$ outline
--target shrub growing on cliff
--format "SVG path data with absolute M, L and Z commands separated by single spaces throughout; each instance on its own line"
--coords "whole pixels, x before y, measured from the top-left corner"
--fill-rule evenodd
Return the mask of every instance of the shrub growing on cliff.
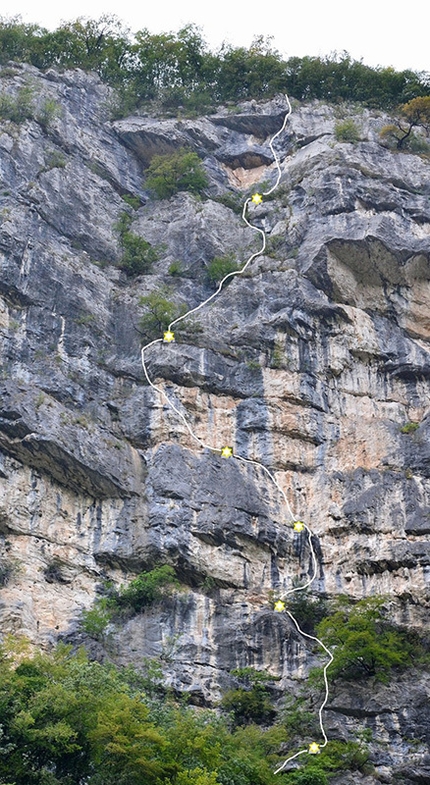
M 341 122 L 336 123 L 335 128 L 335 137 L 337 141 L 355 143 L 359 141 L 360 137 L 359 130 L 357 126 L 353 120 L 349 118 Z
M 162 337 L 163 332 L 168 328 L 169 324 L 186 311 L 186 305 L 179 306 L 169 299 L 168 300 L 169 291 L 167 287 L 163 287 L 158 290 L 154 291 L 147 295 L 140 298 L 139 304 L 144 307 L 146 312 L 141 318 L 139 322 L 139 326 L 146 340 L 150 341 L 156 338 Z
M 115 226 L 119 234 L 123 254 L 118 266 L 130 276 L 140 275 L 149 272 L 153 263 L 158 259 L 158 253 L 156 249 L 152 247 L 150 243 L 130 230 L 132 219 L 128 213 L 123 212 Z
M 400 150 L 407 148 L 417 142 L 417 138 L 413 133 L 413 128 L 421 126 L 428 135 L 430 131 L 430 96 L 417 96 L 400 107 L 400 113 L 395 123 L 388 125 L 381 129 L 380 136 L 382 140 L 386 142 L 387 146 L 395 147 Z
M 373 676 L 382 681 L 386 681 L 392 668 L 406 666 L 411 663 L 412 647 L 406 634 L 394 627 L 387 618 L 386 597 L 370 597 L 362 600 L 353 605 L 344 598 L 337 601 L 333 614 L 323 619 L 317 626 L 317 635 L 332 651 L 334 658 L 328 672 L 330 678 L 360 679 Z
M 23 123 L 27 118 L 31 118 L 34 112 L 33 95 L 33 91 L 31 87 L 27 85 L 20 88 L 15 96 L 5 92 L 0 94 L 0 119 L 12 121 L 17 124 Z
M 130 582 L 126 588 L 121 589 L 115 599 L 115 604 L 119 607 L 130 608 L 136 612 L 153 603 L 160 600 L 168 591 L 168 587 L 178 585 L 174 569 L 166 564 L 155 568 L 148 572 L 144 572 Z
M 324 598 L 311 595 L 308 589 L 304 591 L 299 591 L 289 596 L 287 604 L 288 608 L 298 621 L 301 628 L 306 632 L 311 634 L 314 633 L 316 625 L 329 613 L 327 602 Z
M 154 192 L 158 199 L 166 199 L 181 191 L 188 191 L 195 194 L 201 194 L 208 185 L 208 180 L 198 155 L 185 149 L 181 149 L 172 154 L 154 156 L 147 171 L 146 180 L 147 187 Z
M 121 587 L 118 591 L 113 589 L 111 584 L 106 590 L 106 596 L 97 598 L 91 609 L 82 611 L 81 618 L 81 626 L 84 632 L 96 640 L 103 640 L 108 626 L 111 622 L 115 622 L 121 614 L 121 609 L 130 610 L 135 613 L 161 599 L 164 595 L 168 595 L 172 587 L 178 585 L 173 568 L 167 565 L 162 565 L 150 571 L 141 573 L 125 587 Z
M 207 277 L 212 284 L 218 284 L 224 277 L 230 273 L 238 270 L 239 266 L 235 259 L 234 254 L 231 253 L 224 256 L 218 257 L 214 257 L 208 264 L 206 270 Z M 229 279 L 225 282 L 227 283 L 233 279 Z

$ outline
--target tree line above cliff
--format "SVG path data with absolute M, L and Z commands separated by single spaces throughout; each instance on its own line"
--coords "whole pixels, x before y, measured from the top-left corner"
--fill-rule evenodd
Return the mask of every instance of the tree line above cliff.
M 114 87 L 121 88 L 121 105 L 119 112 L 125 114 L 155 100 L 165 109 L 174 111 L 180 107 L 190 112 L 207 112 L 218 103 L 271 97 L 285 91 L 298 100 L 320 99 L 332 102 L 345 101 L 361 102 L 371 107 L 392 108 L 430 91 L 430 73 L 405 70 L 400 72 L 390 67 L 371 67 L 353 59 L 345 52 L 324 57 L 291 57 L 285 60 L 266 37 L 256 37 L 249 48 L 223 44 L 217 52 L 210 51 L 199 29 L 193 25 L 188 25 L 176 32 L 152 34 L 146 28 L 133 34 L 114 16 L 103 16 L 99 20 L 83 19 L 64 23 L 52 32 L 36 24 L 23 23 L 20 18 L 0 19 L 0 66 L 12 61 L 29 63 L 43 70 L 50 68 L 79 68 L 96 71 L 103 80 Z

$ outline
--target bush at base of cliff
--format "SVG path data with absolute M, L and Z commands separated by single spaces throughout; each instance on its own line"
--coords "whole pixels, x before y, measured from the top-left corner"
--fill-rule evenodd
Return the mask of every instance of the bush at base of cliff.
M 327 775 L 322 771 L 316 768 L 309 768 L 308 770 L 301 772 L 297 773 L 295 779 L 291 781 L 295 785 L 327 785 Z
M 154 156 L 147 171 L 146 186 L 155 194 L 158 199 L 166 199 L 181 191 L 186 191 L 196 194 L 201 194 L 208 185 L 208 180 L 198 155 L 185 149 L 181 149 L 172 154 Z
M 250 723 L 262 724 L 271 722 L 277 714 L 272 704 L 267 686 L 269 681 L 273 681 L 274 677 L 249 667 L 231 671 L 232 675 L 237 677 L 240 683 L 238 688 L 229 690 L 222 699 L 220 704 L 223 710 L 231 714 L 234 724 L 243 725 Z

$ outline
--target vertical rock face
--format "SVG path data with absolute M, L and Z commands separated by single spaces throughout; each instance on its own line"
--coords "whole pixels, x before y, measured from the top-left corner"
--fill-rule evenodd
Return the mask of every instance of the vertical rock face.
M 109 657 L 138 666 L 146 657 L 164 657 L 167 680 L 178 690 L 189 692 L 197 703 L 212 702 L 229 683 L 229 670 L 250 665 L 281 677 L 280 689 L 289 688 L 306 674 L 313 657 L 287 618 L 272 611 L 269 591 L 279 593 L 310 574 L 310 554 L 305 535 L 293 533 L 281 495 L 262 470 L 198 448 L 183 423 L 145 382 L 140 360 L 140 297 L 167 285 L 172 301 L 194 307 L 212 293 L 205 268 L 214 257 L 231 253 L 242 263 L 258 249 L 258 238 L 223 201 L 225 193 L 276 177 L 267 139 L 283 123 L 283 100 L 194 121 L 138 117 L 109 122 L 109 92 L 94 76 L 75 71 L 61 75 L 18 66 L 1 81 L 11 95 L 24 84 L 32 85 L 35 108 L 47 98 L 57 101 L 59 112 L 46 129 L 33 119 L 19 125 L 0 123 L 0 335 L 1 369 L 0 434 L 1 629 L 23 633 L 38 645 L 53 644 L 59 635 L 81 641 L 80 613 L 90 607 L 104 579 L 122 582 L 160 562 L 174 565 L 182 587 L 175 595 L 110 631 Z M 250 209 L 251 220 L 268 234 L 267 251 L 198 315 L 198 323 L 173 344 L 155 346 L 146 353 L 150 376 L 184 415 L 197 436 L 215 449 L 230 443 L 241 456 L 261 462 L 274 473 L 296 515 L 311 526 L 320 570 L 313 588 L 330 596 L 343 592 L 357 599 L 376 593 L 393 597 L 398 622 L 422 633 L 428 618 L 430 567 L 430 407 L 430 205 L 429 158 L 386 150 L 377 141 L 387 118 L 365 111 L 356 118 L 362 140 L 355 145 L 336 142 L 334 109 L 318 104 L 296 107 L 286 131 L 276 142 L 282 169 L 281 184 L 270 200 Z M 380 778 L 396 767 L 405 782 L 428 782 L 428 764 L 419 752 L 430 723 L 406 676 L 395 695 L 382 685 L 372 695 L 333 695 L 329 717 L 334 735 L 356 731 L 361 720 L 392 745 L 393 752 L 379 753 Z M 185 193 L 157 203 L 145 189 L 144 169 L 153 155 L 186 146 L 198 152 L 211 183 L 204 201 Z M 132 231 L 158 248 L 159 256 L 150 273 L 130 280 L 118 268 L 122 253 L 115 225 L 124 210 L 132 217 Z M 135 212 L 121 197 L 137 196 L 141 206 Z M 428 694 L 427 678 L 418 675 L 420 696 Z M 172 263 L 180 262 L 180 277 L 168 273 Z M 404 739 L 415 740 L 415 758 Z

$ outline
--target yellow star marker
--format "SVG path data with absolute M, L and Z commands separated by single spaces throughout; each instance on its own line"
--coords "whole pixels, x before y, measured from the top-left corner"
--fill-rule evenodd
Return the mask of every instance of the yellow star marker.
M 230 446 L 226 446 L 221 449 L 221 456 L 224 458 L 228 458 L 232 456 L 233 454 L 233 450 Z
M 274 604 L 274 610 L 278 612 L 281 612 L 285 610 L 285 604 L 283 601 L 279 600 Z
M 305 527 L 304 523 L 300 521 L 296 521 L 293 526 L 295 532 L 302 532 Z
M 320 745 L 314 742 L 312 742 L 309 746 L 309 753 L 312 754 L 319 754 L 320 752 Z
M 258 193 L 254 193 L 256 194 L 253 194 L 251 200 L 254 204 L 258 205 L 258 204 L 262 203 L 263 199 L 261 194 Z
M 172 331 L 168 330 L 165 332 L 164 333 L 163 338 L 163 342 L 166 343 L 174 342 L 175 340 L 174 334 Z

